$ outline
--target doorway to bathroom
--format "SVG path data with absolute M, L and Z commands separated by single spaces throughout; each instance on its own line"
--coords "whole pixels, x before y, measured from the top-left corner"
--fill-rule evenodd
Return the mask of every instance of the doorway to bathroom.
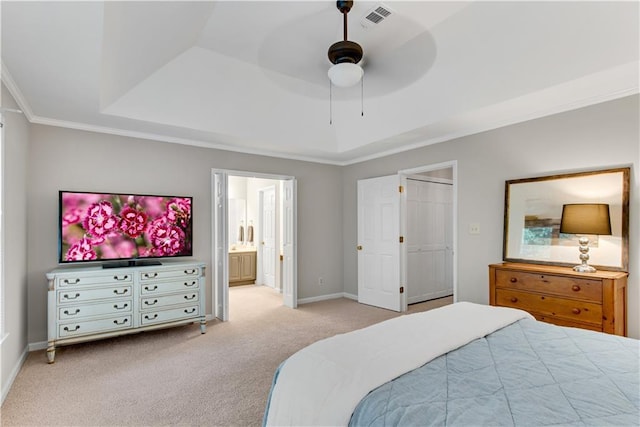
M 295 177 L 255 173 L 243 171 L 213 170 L 212 174 L 213 198 L 213 218 L 212 236 L 214 247 L 212 264 L 214 268 L 213 300 L 215 316 L 225 322 L 229 317 L 229 287 L 244 285 L 262 285 L 282 294 L 283 305 L 293 308 L 297 308 L 296 191 L 296 182 Z

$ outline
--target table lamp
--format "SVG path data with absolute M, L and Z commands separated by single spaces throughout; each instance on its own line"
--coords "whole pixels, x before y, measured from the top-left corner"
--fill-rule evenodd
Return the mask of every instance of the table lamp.
M 608 204 L 564 204 L 563 208 L 560 227 L 560 233 L 579 235 L 579 247 L 581 264 L 572 267 L 574 271 L 591 273 L 596 272 L 596 269 L 588 264 L 589 254 L 589 239 L 587 235 L 611 235 L 611 225 Z

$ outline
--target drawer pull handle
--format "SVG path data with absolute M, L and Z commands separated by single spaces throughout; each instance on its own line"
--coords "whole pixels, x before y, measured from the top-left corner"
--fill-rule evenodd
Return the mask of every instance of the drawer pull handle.
M 124 303 L 122 307 L 119 307 L 118 304 L 114 304 L 113 307 L 118 310 L 126 309 L 128 307 L 128 303 Z
M 573 291 L 577 292 L 581 290 L 580 286 L 578 285 L 573 285 L 572 288 Z
M 118 295 L 123 295 L 127 293 L 128 291 L 128 289 L 124 289 L 121 291 L 116 290 L 118 289 L 114 289 L 113 292 L 114 293 Z
M 573 308 L 572 311 L 572 313 L 577 315 L 581 313 L 581 310 L 578 308 Z
M 76 309 L 74 313 L 69 313 L 69 311 L 67 310 L 64 311 L 64 314 L 67 315 L 73 316 L 74 315 L 78 315 L 76 314 L 80 313 L 80 309 Z
M 192 300 L 196 298 L 198 296 L 195 294 L 191 294 L 193 295 L 185 295 L 184 298 L 186 300 Z
M 123 319 L 120 323 L 118 320 L 114 320 L 113 323 L 117 325 L 122 325 L 127 323 L 128 321 L 128 319 L 124 318 L 126 319 Z
M 518 300 L 518 298 L 516 297 L 511 297 L 510 301 L 513 303 L 516 303 Z
M 150 306 L 154 305 L 159 302 L 158 301 L 156 298 L 153 302 L 148 302 L 150 301 L 146 300 L 144 302 L 145 305 Z
M 149 279 L 154 278 L 158 276 L 158 274 L 159 273 L 155 272 L 151 274 L 150 273 L 146 273 L 145 272 L 144 277 Z
M 78 284 L 80 281 L 80 279 L 79 278 L 73 279 L 73 281 L 69 280 L 71 279 L 64 279 L 64 283 L 67 284 L 72 284 L 70 285 Z
M 184 286 L 191 287 L 195 286 L 197 282 L 195 281 L 194 281 L 190 283 L 186 282 L 185 281 Z
M 73 328 L 75 329 L 70 329 L 70 328 L 65 326 L 63 329 L 67 332 L 74 332 L 80 329 L 80 325 L 77 325 Z
M 69 296 L 69 294 L 65 294 L 64 293 L 63 298 L 72 300 L 77 299 L 80 295 L 80 293 L 76 293 L 73 297 Z
M 154 291 L 159 287 L 156 285 L 154 285 L 153 288 L 148 287 L 150 286 L 145 286 L 145 288 L 143 288 L 147 291 Z
M 186 309 L 185 308 L 184 313 L 189 314 L 191 314 L 195 312 L 196 310 L 196 308 L 191 308 L 193 309 L 188 310 L 190 309 Z
M 196 274 L 197 269 L 191 269 L 189 270 L 184 270 L 184 273 L 188 275 L 191 275 Z
M 115 280 L 121 281 L 128 280 L 128 275 L 123 275 L 125 276 L 120 277 L 116 275 L 112 278 Z
M 511 277 L 510 280 L 511 283 L 515 283 L 517 282 L 517 278 L 515 277 Z
M 158 316 L 157 312 L 156 314 L 154 314 L 151 318 L 149 315 L 145 315 L 145 319 L 148 320 L 153 320 L 157 318 Z

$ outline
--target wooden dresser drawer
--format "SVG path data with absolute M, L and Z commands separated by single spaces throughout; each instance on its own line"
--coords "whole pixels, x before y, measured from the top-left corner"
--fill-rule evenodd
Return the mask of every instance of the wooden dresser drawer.
M 496 301 L 497 305 L 517 308 L 524 310 L 584 323 L 591 323 L 597 325 L 601 325 L 602 321 L 602 306 L 598 304 L 586 302 L 578 300 L 567 299 L 520 291 L 516 291 L 505 289 L 496 289 Z
M 537 320 L 553 324 L 560 326 L 573 327 L 603 332 L 601 324 L 584 323 L 576 322 L 562 318 L 540 314 L 535 312 L 530 312 Z
M 602 281 L 554 275 L 505 270 L 498 270 L 495 275 L 496 287 L 525 290 L 533 292 L 539 292 L 552 295 L 562 296 L 601 303 L 602 301 Z

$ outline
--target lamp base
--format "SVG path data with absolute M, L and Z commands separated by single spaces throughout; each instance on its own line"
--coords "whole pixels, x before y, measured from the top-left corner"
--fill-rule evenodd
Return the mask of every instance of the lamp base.
M 597 270 L 593 267 L 585 263 L 584 264 L 580 264 L 573 267 L 573 270 L 577 272 L 590 273 L 595 273 Z

